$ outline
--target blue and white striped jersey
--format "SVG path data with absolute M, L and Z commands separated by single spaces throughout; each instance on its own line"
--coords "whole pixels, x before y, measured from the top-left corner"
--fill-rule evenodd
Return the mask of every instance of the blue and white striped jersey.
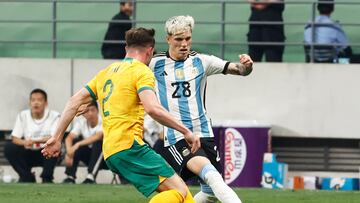
M 225 73 L 229 62 L 223 60 L 217 57 L 198 53 L 192 50 L 186 60 L 176 61 L 170 58 L 168 52 L 160 53 L 154 56 L 149 65 L 149 67 L 153 70 L 156 80 L 156 92 L 160 102 L 164 108 L 168 110 L 176 119 L 181 120 L 183 124 L 200 137 L 214 137 L 210 123 L 210 119 L 206 116 L 205 99 L 207 76 L 215 74 Z M 179 132 L 165 126 L 164 129 L 164 140 L 165 146 L 173 145 L 185 137 Z

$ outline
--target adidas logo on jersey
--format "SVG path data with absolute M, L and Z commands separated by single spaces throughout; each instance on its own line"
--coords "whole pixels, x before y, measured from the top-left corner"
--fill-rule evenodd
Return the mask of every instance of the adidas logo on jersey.
M 164 72 L 159 75 L 162 76 L 168 76 L 168 75 L 165 70 Z

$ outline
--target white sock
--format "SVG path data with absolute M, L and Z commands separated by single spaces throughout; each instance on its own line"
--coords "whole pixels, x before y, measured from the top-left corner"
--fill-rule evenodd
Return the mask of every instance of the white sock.
M 94 176 L 90 173 L 89 172 L 86 178 L 87 179 L 93 180 L 94 182 Z
M 68 174 L 67 178 L 74 180 L 76 179 L 72 176 L 69 176 Z
M 194 197 L 195 202 L 198 203 L 215 203 L 217 200 L 217 198 L 213 195 L 208 194 L 201 191 L 197 193 Z
M 236 194 L 224 181 L 222 177 L 218 171 L 217 171 L 213 165 L 209 164 L 204 166 L 201 172 L 200 177 L 203 179 L 205 183 L 209 185 L 217 198 L 223 203 L 242 203 L 238 196 Z

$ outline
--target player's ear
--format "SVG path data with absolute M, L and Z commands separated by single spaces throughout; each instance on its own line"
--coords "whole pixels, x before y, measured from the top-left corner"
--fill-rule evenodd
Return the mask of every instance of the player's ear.
M 167 34 L 166 39 L 167 43 L 170 44 L 170 37 L 172 36 L 168 35 Z
M 150 52 L 150 59 L 153 58 L 155 52 L 155 48 L 153 47 L 151 47 Z

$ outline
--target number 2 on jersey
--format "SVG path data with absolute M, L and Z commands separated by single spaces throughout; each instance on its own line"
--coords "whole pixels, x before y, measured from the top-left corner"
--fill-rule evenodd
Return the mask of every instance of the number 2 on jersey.
M 108 100 L 112 93 L 113 89 L 113 84 L 111 79 L 108 79 L 105 84 L 103 88 L 103 93 L 104 93 L 108 92 L 105 90 L 107 90 L 107 86 L 110 86 L 109 91 L 107 94 L 108 95 L 104 98 L 103 98 L 102 102 L 102 106 L 103 116 L 106 117 L 110 115 L 110 112 L 109 111 L 105 111 L 105 104 Z

